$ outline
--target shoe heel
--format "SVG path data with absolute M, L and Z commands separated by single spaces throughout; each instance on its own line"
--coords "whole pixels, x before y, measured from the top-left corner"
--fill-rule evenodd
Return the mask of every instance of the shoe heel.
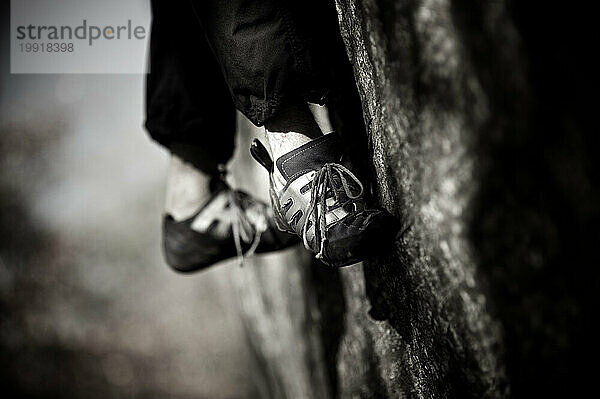
M 250 152 L 253 158 L 264 167 L 266 168 L 269 173 L 272 173 L 274 168 L 274 164 L 265 146 L 257 139 L 253 139 L 250 149 Z

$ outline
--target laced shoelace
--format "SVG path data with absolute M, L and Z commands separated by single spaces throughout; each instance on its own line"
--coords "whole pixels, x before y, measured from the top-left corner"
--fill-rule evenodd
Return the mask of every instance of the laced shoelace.
M 232 231 L 238 259 L 239 266 L 243 266 L 244 257 L 248 257 L 253 255 L 259 245 L 262 234 L 268 229 L 268 224 L 265 206 L 257 203 L 250 203 L 244 194 L 236 190 L 230 190 L 229 194 L 230 206 L 233 213 L 232 222 Z M 251 245 L 245 253 L 242 247 L 242 240 L 245 244 L 251 242 Z
M 305 221 L 302 231 L 302 238 L 305 247 L 310 250 L 308 239 L 308 232 L 310 225 L 311 216 L 315 222 L 315 247 L 320 249 L 315 258 L 322 259 L 326 240 L 326 220 L 327 206 L 326 202 L 329 197 L 329 193 L 333 191 L 333 196 L 335 203 L 339 203 L 341 198 L 341 191 L 335 188 L 334 176 L 340 177 L 339 178 L 343 192 L 349 201 L 357 200 L 361 197 L 364 191 L 363 185 L 353 173 L 345 167 L 339 164 L 333 163 L 328 163 L 316 172 L 312 181 L 311 188 L 311 200 L 303 210 L 308 216 Z M 355 195 L 349 182 L 350 181 L 355 183 L 358 187 L 358 191 Z

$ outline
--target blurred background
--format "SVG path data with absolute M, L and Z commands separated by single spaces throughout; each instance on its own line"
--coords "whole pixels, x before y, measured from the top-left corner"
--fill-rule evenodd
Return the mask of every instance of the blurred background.
M 249 359 L 239 320 L 232 311 L 231 299 L 220 293 L 227 292 L 227 279 L 217 278 L 235 266 L 229 263 L 195 276 L 176 275 L 161 261 L 160 236 L 167 154 L 148 139 L 143 129 L 144 75 L 13 75 L 9 74 L 7 5 L 3 3 L 0 44 L 0 356 L 0 379 L 4 397 L 99 397 L 223 398 L 252 396 L 253 387 L 248 377 Z

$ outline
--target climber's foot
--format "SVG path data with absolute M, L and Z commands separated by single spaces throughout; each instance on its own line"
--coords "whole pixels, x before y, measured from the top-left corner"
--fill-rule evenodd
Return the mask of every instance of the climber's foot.
M 257 139 L 253 143 L 251 152 L 255 159 L 269 170 L 271 178 L 271 196 L 274 213 L 279 227 L 286 231 L 293 232 L 303 239 L 305 247 L 315 253 L 317 258 L 329 266 L 341 267 L 356 263 L 376 255 L 393 241 L 400 226 L 396 219 L 384 210 L 366 209 L 363 196 L 363 186 L 353 173 L 340 164 L 341 156 L 339 137 L 335 134 L 328 134 L 311 141 L 281 156 L 273 163 L 267 151 Z
M 189 272 L 205 268 L 217 262 L 237 256 L 268 252 L 283 249 L 295 244 L 299 241 L 296 236 L 280 231 L 276 226 L 271 210 L 266 204 L 241 191 L 233 190 L 220 178 L 213 178 L 210 183 L 208 200 L 191 216 L 183 220 L 177 221 L 169 213 L 164 217 L 163 228 L 163 242 L 166 261 L 173 269 L 182 272 Z

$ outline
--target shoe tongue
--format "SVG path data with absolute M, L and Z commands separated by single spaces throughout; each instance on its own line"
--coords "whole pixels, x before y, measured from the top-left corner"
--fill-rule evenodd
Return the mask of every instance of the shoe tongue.
M 276 164 L 278 169 L 286 181 L 295 176 L 301 175 L 312 170 L 317 170 L 327 163 L 337 163 L 341 161 L 342 152 L 340 140 L 337 134 L 331 133 L 318 138 L 307 143 L 284 155 L 277 159 Z

